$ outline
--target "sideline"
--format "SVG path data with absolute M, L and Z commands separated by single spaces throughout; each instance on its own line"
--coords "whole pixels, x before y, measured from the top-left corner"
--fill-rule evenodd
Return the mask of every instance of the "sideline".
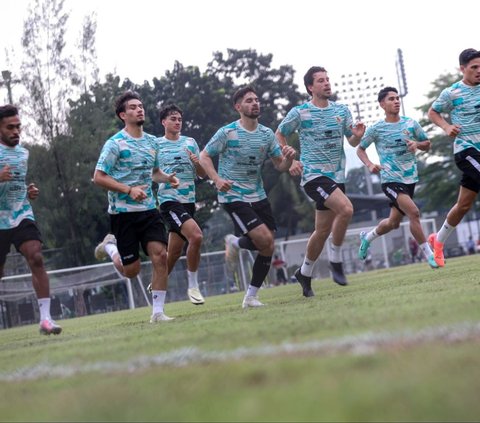
M 368 355 L 394 348 L 409 348 L 435 342 L 450 344 L 469 341 L 480 340 L 480 322 L 464 322 L 458 324 L 426 328 L 417 331 L 409 330 L 394 332 L 365 333 L 353 336 L 348 336 L 317 341 L 310 341 L 302 343 L 286 343 L 249 348 L 239 348 L 228 351 L 203 351 L 195 347 L 188 347 L 153 356 L 139 356 L 125 362 L 102 361 L 75 366 L 45 363 L 32 367 L 28 367 L 7 373 L 0 373 L 0 382 L 18 382 L 35 380 L 43 378 L 66 378 L 82 374 L 91 373 L 111 374 L 140 372 L 155 367 L 182 367 L 194 364 L 214 363 L 240 360 L 250 358 L 305 354 L 323 356 L 327 356 L 341 353 L 355 355 Z

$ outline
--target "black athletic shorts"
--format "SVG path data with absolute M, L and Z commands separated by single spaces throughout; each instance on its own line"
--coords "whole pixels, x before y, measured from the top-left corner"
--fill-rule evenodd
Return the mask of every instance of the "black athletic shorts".
M 183 223 L 190 219 L 194 218 L 195 210 L 195 203 L 181 203 L 174 201 L 167 201 L 160 205 L 161 214 L 166 223 L 167 223 L 169 232 L 174 232 L 186 241 L 186 238 L 182 235 L 181 231 L 181 227 Z
M 477 193 L 480 191 L 480 152 L 474 148 L 470 148 L 458 153 L 454 155 L 456 166 L 462 171 L 462 178 L 460 182 L 460 185 L 468 189 Z
M 113 215 L 110 215 L 111 223 L 111 233 L 115 235 L 117 242 L 117 247 L 123 264 L 127 265 L 132 263 L 139 259 L 139 244 L 141 244 L 144 253 L 148 255 L 147 246 L 148 242 L 155 241 L 160 242 L 167 245 L 167 238 L 164 224 L 159 211 L 156 208 L 151 210 L 138 212 L 126 212 Z
M 230 203 L 223 203 L 224 208 L 232 218 L 235 228 L 235 235 L 239 236 L 244 235 L 256 227 L 265 224 L 270 230 L 275 231 L 276 229 L 276 225 L 268 198 L 257 202 L 250 203 L 237 201 Z
M 329 210 L 329 208 L 325 206 L 325 202 L 334 191 L 338 188 L 345 194 L 345 184 L 341 183 L 337 183 L 331 179 L 325 176 L 321 176 L 314 179 L 308 182 L 304 185 L 304 189 L 307 194 L 311 199 L 315 201 L 317 210 Z
M 416 183 L 410 184 L 406 184 L 394 182 L 392 183 L 387 183 L 381 184 L 382 189 L 386 196 L 391 200 L 390 207 L 394 207 L 400 211 L 404 216 L 405 214 L 400 208 L 397 201 L 398 197 L 400 193 L 408 195 L 409 197 L 413 199 Z
M 41 234 L 34 220 L 28 219 L 23 219 L 17 227 L 0 231 L 0 266 L 5 263 L 7 254 L 9 253 L 11 244 L 13 244 L 18 252 L 20 252 L 20 246 L 25 242 L 35 240 L 42 242 Z

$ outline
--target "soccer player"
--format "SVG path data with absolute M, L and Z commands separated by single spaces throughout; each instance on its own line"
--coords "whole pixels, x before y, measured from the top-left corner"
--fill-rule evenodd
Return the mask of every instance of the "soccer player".
M 109 256 L 118 272 L 126 278 L 133 278 L 140 272 L 141 266 L 139 251 L 139 243 L 151 260 L 153 269 L 152 274 L 152 287 L 153 309 L 150 323 L 173 320 L 164 313 L 164 307 L 168 279 L 166 246 L 167 242 L 164 224 L 155 203 L 151 185 L 152 179 L 158 182 L 167 182 L 174 188 L 180 183 L 174 174 L 166 174 L 158 168 L 160 154 L 156 137 L 142 131 L 145 115 L 142 101 L 137 93 L 127 91 L 116 100 L 116 113 L 125 125 L 124 129 L 112 136 L 104 145 L 97 163 L 93 179 L 96 184 L 108 190 L 109 212 L 111 224 L 111 231 L 95 249 L 95 257 L 100 260 Z
M 461 52 L 459 59 L 460 69 L 463 75 L 462 80 L 455 83 L 450 87 L 443 90 L 439 97 L 435 100 L 428 112 L 429 119 L 436 125 L 443 129 L 448 136 L 455 138 L 453 148 L 455 163 L 462 173 L 462 177 L 457 201 L 448 213 L 445 221 L 439 231 L 429 236 L 429 241 L 434 249 L 435 259 L 440 268 L 445 265 L 443 250 L 444 243 L 472 206 L 480 189 L 480 51 L 470 48 Z M 450 113 L 451 124 L 443 117 L 441 113 Z
M 357 149 L 357 154 L 360 159 L 368 168 L 371 173 L 380 173 L 382 189 L 391 202 L 391 209 L 389 217 L 380 221 L 376 227 L 367 233 L 361 232 L 360 236 L 361 240 L 358 255 L 361 260 L 366 260 L 371 242 L 377 238 L 399 227 L 405 214 L 409 220 L 411 233 L 421 249 L 430 266 L 434 268 L 438 268 L 431 249 L 421 226 L 419 210 L 413 200 L 415 186 L 418 181 L 417 161 L 415 155 L 416 151 L 430 151 L 430 142 L 426 134 L 419 124 L 411 118 L 400 116 L 400 99 L 397 89 L 392 87 L 384 87 L 378 94 L 378 101 L 381 107 L 385 112 L 385 119 L 379 121 L 372 126 L 368 128 Z M 371 144 L 375 145 L 381 164 L 375 164 L 369 159 L 366 150 Z
M 21 129 L 21 122 L 17 108 L 11 104 L 0 107 L 0 280 L 3 276 L 6 257 L 10 250 L 11 244 L 24 256 L 32 273 L 32 282 L 37 298 L 40 315 L 40 333 L 45 335 L 60 334 L 63 329 L 51 318 L 50 309 L 50 294 L 49 279 L 45 269 L 41 250 L 42 244 L 41 234 L 36 224 L 30 200 L 35 200 L 39 194 L 39 190 L 33 182 L 26 186 L 27 165 L 29 154 L 28 150 L 19 145 Z
M 200 161 L 207 174 L 215 184 L 218 191 L 218 199 L 232 218 L 236 232 L 243 235 L 239 238 L 233 237 L 234 248 L 242 248 L 258 252 L 253 265 L 251 280 L 242 304 L 242 308 L 263 306 L 256 295 L 269 271 L 274 250 L 274 233 L 276 227 L 270 204 L 267 198 L 263 185 L 261 173 L 262 165 L 267 158 L 271 159 L 275 167 L 280 171 L 287 171 L 291 165 L 296 151 L 288 146 L 281 149 L 275 139 L 273 131 L 258 122 L 260 114 L 260 102 L 255 89 L 250 85 L 236 91 L 233 96 L 234 109 L 239 113 L 240 119 L 220 128 L 210 140 L 200 155 Z M 218 174 L 213 164 L 212 157 L 219 155 Z
M 303 295 L 307 297 L 315 296 L 311 286 L 311 280 L 314 264 L 321 253 L 330 234 L 332 234 L 331 247 L 328 251 L 329 255 L 330 268 L 334 282 L 340 285 L 347 285 L 347 280 L 343 272 L 342 246 L 348 225 L 353 214 L 353 206 L 345 194 L 345 170 L 346 160 L 344 148 L 344 137 L 346 136 L 350 145 L 356 148 L 365 131 L 364 123 L 358 122 L 354 127 L 350 111 L 346 106 L 329 100 L 332 94 L 330 80 L 325 68 L 314 66 L 309 69 L 304 76 L 304 83 L 308 94 L 312 96 L 311 100 L 290 110 L 277 129 L 276 134 L 281 146 L 286 146 L 288 136 L 298 130 L 300 142 L 300 161 L 294 161 L 289 173 L 295 176 L 303 175 L 301 184 L 310 198 L 316 203 L 315 228 L 308 241 L 303 265 L 294 273 L 296 278 L 302 287 Z
M 157 197 L 160 204 L 161 213 L 169 228 L 167 255 L 168 274 L 170 274 L 175 264 L 182 254 L 186 242 L 187 243 L 186 258 L 188 285 L 187 293 L 190 300 L 195 305 L 204 304 L 204 299 L 200 291 L 198 283 L 198 269 L 201 255 L 200 251 L 203 237 L 202 231 L 194 219 L 195 209 L 195 180 L 197 176 L 204 178 L 206 174 L 199 161 L 200 150 L 195 139 L 181 135 L 183 115 L 183 111 L 175 104 L 170 104 L 160 109 L 160 120 L 165 129 L 165 135 L 158 139 L 159 148 L 162 153 L 159 159 L 159 166 L 164 172 L 175 173 L 180 182 L 179 188 L 174 188 L 168 183 L 163 183 L 159 185 Z

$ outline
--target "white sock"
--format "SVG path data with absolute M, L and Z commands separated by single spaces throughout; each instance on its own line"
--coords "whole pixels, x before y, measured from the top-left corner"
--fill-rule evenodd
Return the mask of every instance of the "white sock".
M 198 271 L 193 272 L 187 270 L 188 283 L 188 287 L 189 289 L 193 288 L 197 288 L 198 290 Z
M 343 261 L 341 252 L 342 250 L 342 246 L 337 246 L 330 242 L 329 244 L 328 253 L 329 261 L 332 262 L 336 263 L 340 263 Z
M 105 251 L 109 256 L 112 259 L 112 261 L 115 254 L 119 254 L 118 249 L 116 244 L 112 243 L 107 243 L 105 246 Z
M 430 246 L 428 242 L 426 242 L 422 244 L 421 243 L 420 247 L 426 259 L 432 255 L 433 253 Z
M 37 300 L 40 313 L 40 320 L 50 319 L 51 321 L 50 308 L 51 298 L 42 298 Z
M 300 270 L 301 274 L 308 277 L 311 277 L 313 273 L 313 269 L 315 261 L 309 260 L 305 255 L 305 258 Z
M 240 248 L 239 244 L 239 240 L 240 238 L 235 236 L 233 240 L 232 238 L 232 243 L 235 247 Z
M 259 288 L 252 285 L 249 285 L 248 289 L 247 290 L 246 296 L 256 296 L 259 289 Z
M 376 229 L 375 227 L 374 229 L 367 233 L 365 239 L 370 243 L 374 240 L 380 236 L 380 235 L 377 234 Z
M 441 243 L 444 243 L 451 233 L 455 230 L 455 226 L 452 226 L 448 224 L 446 220 L 445 221 L 440 229 L 437 234 L 437 241 Z
M 159 313 L 163 313 L 164 309 L 164 305 L 166 296 L 166 291 L 156 290 L 152 290 L 152 301 L 153 309 L 152 313 L 154 314 Z

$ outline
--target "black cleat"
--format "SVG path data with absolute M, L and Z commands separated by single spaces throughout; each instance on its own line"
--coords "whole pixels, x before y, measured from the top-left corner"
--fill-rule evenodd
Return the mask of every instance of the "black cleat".
M 348 285 L 348 282 L 345 276 L 343 269 L 343 263 L 339 262 L 341 263 L 330 262 L 330 271 L 334 282 L 342 286 L 344 286 Z
M 295 271 L 294 275 L 295 277 L 302 287 L 303 291 L 303 296 L 308 297 L 312 297 L 315 295 L 311 287 L 311 277 L 308 277 L 301 274 L 300 268 L 299 268 Z

